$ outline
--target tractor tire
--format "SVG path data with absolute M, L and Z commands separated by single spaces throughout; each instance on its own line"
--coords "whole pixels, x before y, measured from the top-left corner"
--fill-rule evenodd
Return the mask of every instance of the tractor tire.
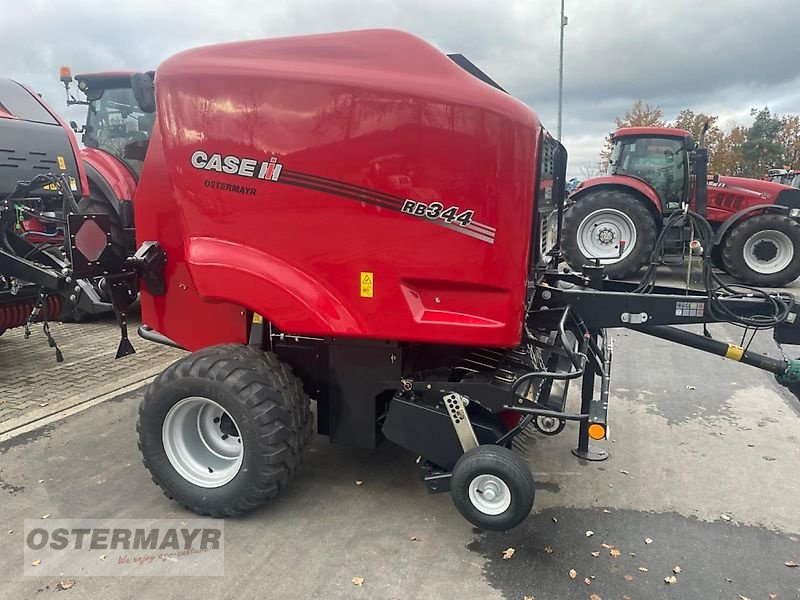
M 504 531 L 519 525 L 530 513 L 534 502 L 535 492 L 534 478 L 526 462 L 515 452 L 505 447 L 494 445 L 480 445 L 463 454 L 454 466 L 451 477 L 451 495 L 455 505 L 464 518 L 477 527 L 485 530 Z
M 207 348 L 184 357 L 166 369 L 150 386 L 140 406 L 137 430 L 143 461 L 153 480 L 167 496 L 195 513 L 217 517 L 237 516 L 250 511 L 280 493 L 296 470 L 312 433 L 310 403 L 299 379 L 274 354 L 239 345 L 225 345 Z
M 641 200 L 626 192 L 618 190 L 599 190 L 580 197 L 565 211 L 562 234 L 561 247 L 566 261 L 572 269 L 579 271 L 587 264 L 594 264 L 596 258 L 600 258 L 606 274 L 612 278 L 624 278 L 634 275 L 649 261 L 657 236 L 657 226 L 653 216 Z M 622 257 L 618 256 L 620 239 L 627 241 Z
M 734 226 L 722 242 L 722 258 L 726 271 L 740 281 L 748 285 L 770 287 L 782 287 L 792 282 L 800 276 L 800 224 L 786 215 L 771 213 L 767 213 L 748 218 Z

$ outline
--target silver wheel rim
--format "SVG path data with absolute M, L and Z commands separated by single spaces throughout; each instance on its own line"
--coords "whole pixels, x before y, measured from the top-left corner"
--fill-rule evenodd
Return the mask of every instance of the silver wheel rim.
M 212 400 L 202 397 L 189 397 L 178 402 L 168 412 L 162 425 L 162 442 L 169 462 L 182 477 L 195 485 L 206 488 L 220 487 L 231 481 L 239 473 L 245 452 L 237 424 L 221 406 Z
M 537 424 L 540 430 L 546 433 L 551 433 L 555 432 L 558 428 L 560 424 L 559 419 L 555 417 L 543 415 L 539 415 L 536 419 Z
M 794 247 L 791 240 L 785 233 L 775 230 L 765 230 L 757 233 L 746 240 L 743 250 L 745 264 L 754 271 L 761 274 L 772 274 L 780 272 L 790 264 L 794 256 Z
M 578 228 L 577 235 L 578 248 L 583 255 L 590 259 L 600 258 L 602 264 L 612 264 L 618 262 L 628 256 L 636 244 L 636 228 L 629 216 L 618 210 L 610 208 L 596 210 L 583 219 Z M 624 252 L 619 256 L 619 240 L 624 240 L 626 244 Z
M 474 507 L 484 514 L 489 515 L 499 515 L 506 511 L 509 507 L 511 503 L 511 493 L 509 488 L 503 480 L 494 475 L 488 474 L 484 474 L 476 477 L 470 482 L 468 491 L 470 500 Z

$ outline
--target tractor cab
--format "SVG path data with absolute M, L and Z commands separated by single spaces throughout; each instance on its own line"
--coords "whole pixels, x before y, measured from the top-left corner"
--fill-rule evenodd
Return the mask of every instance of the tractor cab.
M 612 138 L 614 144 L 609 163 L 609 175 L 633 177 L 646 183 L 656 194 L 661 204 L 663 212 L 672 212 L 691 200 L 691 176 L 693 172 L 694 152 L 695 140 L 687 130 L 667 128 L 624 128 L 615 132 Z
M 85 96 L 85 100 L 78 100 L 69 94 L 69 83 L 73 80 L 67 69 L 62 69 L 61 79 L 67 88 L 67 105 L 87 105 L 86 121 L 81 131 L 83 144 L 88 148 L 94 148 L 110 154 L 124 163 L 137 179 L 140 174 L 156 116 L 153 111 L 144 110 L 137 98 L 132 82 L 137 74 L 129 72 L 120 72 L 85 74 L 80 74 L 75 77 L 79 89 Z

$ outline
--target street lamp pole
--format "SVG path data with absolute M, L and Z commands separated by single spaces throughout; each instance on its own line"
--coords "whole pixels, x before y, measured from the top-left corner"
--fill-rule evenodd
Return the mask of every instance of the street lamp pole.
M 568 21 L 567 17 L 565 15 L 565 0 L 561 0 L 560 25 L 560 38 L 559 61 L 558 103 L 557 132 L 557 138 L 560 142 L 562 133 L 562 114 L 563 92 L 563 74 L 564 52 L 564 31 Z

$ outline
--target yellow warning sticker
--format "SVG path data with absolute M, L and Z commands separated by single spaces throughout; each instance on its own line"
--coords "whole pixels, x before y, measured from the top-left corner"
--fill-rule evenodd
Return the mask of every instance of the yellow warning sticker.
M 57 156 L 57 161 L 59 169 L 64 170 L 66 170 L 66 165 L 65 160 L 63 156 Z
M 360 296 L 367 298 L 372 298 L 374 293 L 374 274 L 371 272 L 360 272 Z
M 263 322 L 263 318 L 260 314 L 256 313 L 253 313 L 252 322 L 254 324 L 262 324 Z
M 70 190 L 74 192 L 78 191 L 76 178 L 70 177 L 68 178 Z

